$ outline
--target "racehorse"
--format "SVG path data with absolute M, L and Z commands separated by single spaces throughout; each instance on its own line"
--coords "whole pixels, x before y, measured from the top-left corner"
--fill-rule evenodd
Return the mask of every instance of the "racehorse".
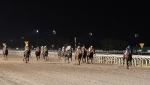
M 78 65 L 80 65 L 81 57 L 82 57 L 82 53 L 80 49 L 79 50 L 75 52 L 75 63 L 77 59 L 78 61 Z
M 81 58 L 83 63 L 87 62 L 86 61 L 87 53 L 87 51 L 83 49 L 82 52 L 82 57 Z
M 88 51 L 86 57 L 87 55 L 87 62 L 88 64 L 90 59 L 92 64 L 93 62 L 93 54 L 95 53 Z
M 31 52 L 29 47 L 27 47 L 27 48 L 24 52 L 24 57 L 23 62 L 25 60 L 26 63 L 30 62 L 29 61 L 30 54 Z
M 35 54 L 38 62 L 38 59 L 40 59 L 40 56 L 41 52 L 39 48 L 37 48 L 35 52 Z
M 127 52 L 123 54 L 123 67 L 124 65 L 125 58 L 126 60 L 127 69 L 129 69 L 129 61 L 131 66 L 132 65 L 131 60 L 132 62 L 132 53 L 128 51 Z
M 69 60 L 70 58 L 72 62 L 72 49 L 68 49 L 70 50 L 65 51 L 63 55 L 65 59 L 65 62 L 67 58 L 68 62 L 69 64 Z
M 44 60 L 46 60 L 47 62 L 48 58 L 48 50 L 43 50 L 43 56 Z
M 87 52 L 87 62 L 88 64 L 90 59 L 92 64 L 93 62 L 93 56 L 95 53 L 95 51 L 93 47 L 92 46 L 88 49 L 90 50 Z
M 8 53 L 8 49 L 9 48 L 5 47 L 3 49 L 3 54 L 4 58 L 7 58 Z

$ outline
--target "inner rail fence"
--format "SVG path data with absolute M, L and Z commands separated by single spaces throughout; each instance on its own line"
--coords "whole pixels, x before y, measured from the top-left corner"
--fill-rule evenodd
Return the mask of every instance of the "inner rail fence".
M 110 64 L 114 64 L 123 65 L 123 54 L 107 54 L 103 53 L 105 54 L 100 53 L 96 53 L 96 56 L 95 54 L 93 59 L 94 63 L 99 63 Z M 132 55 L 132 66 L 137 66 L 146 67 L 150 67 L 150 55 Z M 49 57 L 58 57 L 58 52 L 49 52 Z M 23 55 L 23 51 L 9 51 L 9 53 L 14 53 L 19 55 Z M 33 57 L 35 57 L 35 53 L 33 50 L 31 53 L 32 58 Z M 126 64 L 126 59 L 124 62 L 125 66 Z M 0 54 L 2 54 L 2 51 L 0 51 Z M 74 51 L 72 55 L 74 56 Z

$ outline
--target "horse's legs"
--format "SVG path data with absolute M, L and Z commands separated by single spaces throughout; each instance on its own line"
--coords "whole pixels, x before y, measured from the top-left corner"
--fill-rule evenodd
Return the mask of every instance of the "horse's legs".
M 6 53 L 6 57 L 7 59 L 7 55 Z
M 25 56 L 25 60 L 27 64 L 29 60 L 29 56 Z
M 38 60 L 38 56 L 36 54 L 37 62 Z
M 88 55 L 87 57 L 87 64 L 88 62 Z
M 127 65 L 126 63 L 127 67 L 127 69 L 129 69 L 129 65 L 128 61 L 130 60 L 126 60 Z
M 72 55 L 70 57 L 72 62 Z
M 124 62 L 125 58 L 123 55 L 123 65 L 124 67 Z
M 39 58 L 40 60 L 40 55 L 42 54 L 39 54 Z
M 29 55 L 28 57 L 28 63 L 29 61 Z
M 78 62 L 79 66 L 80 64 L 81 59 L 78 59 L 79 64 Z
M 69 62 L 69 56 L 67 58 L 68 60 L 68 64 Z
M 46 62 L 48 59 L 48 54 L 46 57 Z
M 91 63 L 93 64 L 93 56 L 91 59 Z
M 82 54 L 82 63 L 86 62 L 84 60 L 84 56 Z
M 74 61 L 76 65 L 76 63 L 77 55 L 75 53 L 75 60 Z
M 130 61 L 130 66 L 132 66 L 132 58 Z

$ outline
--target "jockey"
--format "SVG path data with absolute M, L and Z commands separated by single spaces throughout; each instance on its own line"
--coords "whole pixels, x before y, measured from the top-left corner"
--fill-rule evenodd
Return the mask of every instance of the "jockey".
M 95 54 L 95 50 L 94 50 L 93 46 L 90 46 L 88 50 L 88 51 L 93 53 L 94 54 Z
M 41 46 L 41 50 L 43 50 L 43 48 L 45 47 Z
M 82 52 L 86 51 L 86 49 L 84 45 L 82 47 Z
M 67 46 L 66 48 L 66 52 L 67 51 L 71 49 L 71 46 Z
M 25 51 L 24 51 L 25 53 L 28 49 L 28 46 L 25 46 Z
M 128 52 L 132 53 L 131 52 L 130 44 L 126 49 L 125 53 L 123 54 L 126 54 Z
M 8 53 L 8 49 L 6 44 L 3 48 L 3 52 L 4 54 L 7 50 Z
M 88 50 L 88 51 L 92 51 L 93 50 L 93 46 L 90 46 Z
M 77 48 L 77 52 L 80 48 L 80 47 L 79 45 Z
M 65 51 L 65 47 L 63 45 L 62 50 L 63 53 Z
M 40 49 L 41 51 L 41 55 L 43 53 L 44 47 L 42 45 Z
M 40 49 L 39 46 L 38 48 L 37 46 L 36 51 L 38 51 L 39 53 Z
M 79 52 L 81 55 L 82 50 L 81 52 L 81 48 L 82 47 L 78 46 L 76 52 Z
M 48 50 L 46 46 L 44 46 L 44 50 L 47 51 Z

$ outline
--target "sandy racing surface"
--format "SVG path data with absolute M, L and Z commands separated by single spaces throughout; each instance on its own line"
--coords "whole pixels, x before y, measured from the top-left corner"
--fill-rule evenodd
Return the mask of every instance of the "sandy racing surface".
M 36 61 L 35 57 L 30 58 L 29 64 L 22 61 L 23 58 L 22 55 L 17 54 L 13 53 L 15 54 L 9 54 L 8 59 L 4 59 L 1 54 L 0 57 L 0 85 L 150 85 L 150 68 L 148 67 L 138 67 L 133 66 L 128 69 L 126 69 L 125 65 L 124 67 L 120 65 L 115 65 L 99 64 L 93 63 L 95 64 L 81 64 L 80 66 L 76 65 L 75 66 L 73 60 L 69 65 L 68 63 L 64 63 L 64 61 L 53 56 L 54 57 L 49 57 L 49 61 L 45 61 L 41 59 L 38 61 Z

